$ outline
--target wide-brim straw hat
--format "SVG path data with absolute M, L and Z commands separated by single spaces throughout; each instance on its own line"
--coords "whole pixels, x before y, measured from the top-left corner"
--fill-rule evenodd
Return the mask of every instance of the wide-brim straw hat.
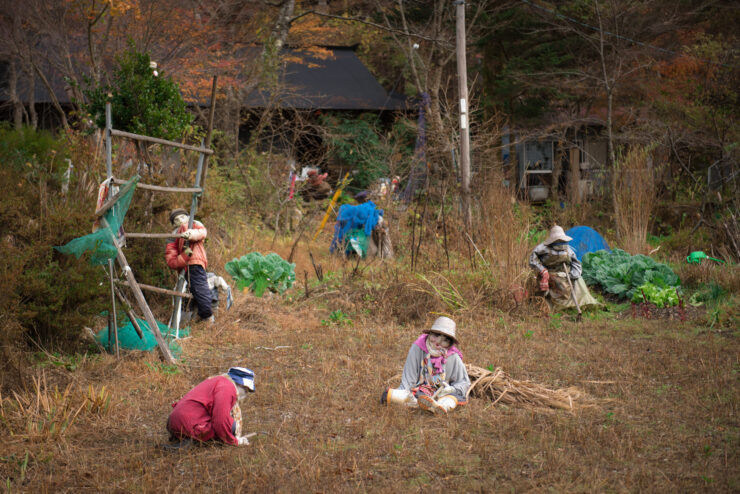
M 427 334 L 431 333 L 435 333 L 444 335 L 448 337 L 452 340 L 454 344 L 459 344 L 458 340 L 456 336 L 456 323 L 451 319 L 445 316 L 441 316 L 436 319 L 430 328 L 423 332 Z
M 545 245 L 549 245 L 556 242 L 561 241 L 568 242 L 572 240 L 572 238 L 566 235 L 562 227 L 556 225 L 551 228 L 548 238 L 544 242 Z

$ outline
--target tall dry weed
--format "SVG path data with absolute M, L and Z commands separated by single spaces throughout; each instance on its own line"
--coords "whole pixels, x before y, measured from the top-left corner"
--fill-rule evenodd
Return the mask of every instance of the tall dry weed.
M 86 404 L 86 399 L 81 399 L 73 392 L 71 383 L 62 392 L 57 388 L 52 389 L 47 385 L 45 375 L 33 378 L 33 389 L 31 393 L 20 393 L 13 392 L 13 398 L 1 398 L 0 403 L 0 414 L 10 436 L 19 435 L 33 441 L 45 441 L 59 439 L 66 433 Z
M 107 416 L 111 409 L 111 391 L 104 386 L 98 389 L 90 384 L 86 390 L 77 389 L 71 382 L 62 391 L 56 386 L 52 387 L 47 383 L 46 374 L 32 377 L 32 388 L 24 392 L 13 391 L 12 396 L 0 396 L 0 422 L 8 435 L 19 437 L 35 442 L 57 441 L 65 436 L 81 414 L 86 416 L 103 417 Z
M 494 286 L 507 292 L 524 286 L 529 272 L 527 261 L 530 251 L 530 239 L 532 228 L 530 213 L 528 207 L 517 202 L 512 188 L 505 185 L 503 172 L 500 167 L 493 167 L 479 174 L 480 189 L 478 194 L 479 200 L 477 211 L 474 217 L 474 229 L 481 252 L 485 258 L 491 273 Z
M 636 146 L 629 150 L 616 161 L 613 172 L 617 174 L 615 182 L 614 199 L 616 222 L 621 247 L 626 251 L 633 254 L 646 254 L 649 250 L 647 239 L 653 210 L 656 204 L 656 190 L 654 176 L 654 167 L 651 156 L 651 148 L 647 146 Z

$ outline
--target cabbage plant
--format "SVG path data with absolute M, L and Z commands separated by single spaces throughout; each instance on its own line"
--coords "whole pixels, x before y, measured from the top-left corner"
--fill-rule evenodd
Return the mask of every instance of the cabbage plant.
M 242 290 L 249 287 L 257 297 L 261 297 L 266 289 L 281 294 L 291 287 L 295 281 L 295 265 L 287 262 L 274 252 L 264 256 L 257 252 L 251 252 L 239 258 L 235 258 L 225 264 L 225 269 L 232 277 L 236 283 L 237 289 Z

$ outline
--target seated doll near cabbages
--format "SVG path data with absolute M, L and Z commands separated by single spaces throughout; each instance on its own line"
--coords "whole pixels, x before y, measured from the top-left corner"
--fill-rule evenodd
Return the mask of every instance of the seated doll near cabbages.
M 424 331 L 411 346 L 406 359 L 399 388 L 389 388 L 381 394 L 381 404 L 394 404 L 413 408 L 417 407 L 432 413 L 446 413 L 459 406 L 467 403 L 467 392 L 471 383 L 463 361 L 463 356 L 457 346 L 456 325 L 452 319 L 445 317 L 438 317 L 430 328 Z

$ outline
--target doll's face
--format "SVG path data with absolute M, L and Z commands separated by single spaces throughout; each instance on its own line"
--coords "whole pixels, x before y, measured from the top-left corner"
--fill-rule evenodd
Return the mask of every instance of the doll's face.
M 450 348 L 452 344 L 452 340 L 448 336 L 435 333 L 430 333 L 428 339 L 433 348 L 438 349 L 446 349 Z
M 247 391 L 243 386 L 239 385 L 236 386 L 237 392 L 237 398 L 239 401 L 244 400 L 247 396 Z
M 188 216 L 184 214 L 179 214 L 174 218 L 173 222 L 175 226 L 179 227 L 188 223 Z

